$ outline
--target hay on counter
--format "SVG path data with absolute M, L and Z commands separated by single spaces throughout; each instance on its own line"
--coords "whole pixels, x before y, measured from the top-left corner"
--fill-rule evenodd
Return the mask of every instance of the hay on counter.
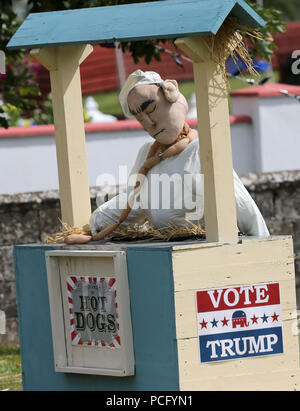
M 51 236 L 47 236 L 44 241 L 44 243 L 49 244 L 60 243 L 64 243 L 65 238 L 70 235 L 73 234 L 78 234 L 91 235 L 90 227 L 88 224 L 83 226 L 82 228 L 76 227 L 71 226 L 66 223 L 61 222 L 61 231 Z
M 176 239 L 185 239 L 195 237 L 202 239 L 205 237 L 205 231 L 200 221 L 197 225 L 188 220 L 184 220 L 185 225 L 170 224 L 165 227 L 160 229 L 155 227 L 148 221 L 140 225 L 137 224 L 120 227 L 109 235 L 106 240 L 112 241 L 149 241 L 153 240 L 158 241 L 170 241 Z M 91 235 L 90 226 L 86 225 L 81 228 L 77 227 L 73 227 L 65 223 L 61 223 L 62 227 L 60 232 L 46 238 L 44 242 L 48 244 L 59 243 L 64 243 L 67 236 L 71 234 L 78 234 Z
M 157 228 L 147 221 L 141 225 L 128 226 L 119 228 L 112 233 L 111 238 L 113 240 L 141 240 L 170 241 L 176 239 L 184 239 L 193 237 L 197 237 L 204 238 L 205 235 L 205 231 L 200 221 L 197 225 L 188 220 L 184 220 L 185 225 L 170 224 L 165 227 L 161 228 Z

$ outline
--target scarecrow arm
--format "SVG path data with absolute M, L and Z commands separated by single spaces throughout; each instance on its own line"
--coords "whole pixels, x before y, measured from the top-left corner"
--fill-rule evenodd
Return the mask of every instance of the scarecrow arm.
M 235 194 L 237 213 L 237 220 L 239 229 L 241 232 L 251 236 L 255 236 L 265 238 L 270 236 L 269 232 L 263 217 L 254 201 L 246 189 L 238 176 L 234 170 L 234 182 Z

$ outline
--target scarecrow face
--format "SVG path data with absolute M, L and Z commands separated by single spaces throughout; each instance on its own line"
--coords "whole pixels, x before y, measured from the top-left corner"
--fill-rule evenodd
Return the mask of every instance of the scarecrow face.
M 168 145 L 174 142 L 182 130 L 186 117 L 188 109 L 187 103 L 184 97 L 178 90 L 177 82 L 176 84 L 172 83 L 172 90 L 167 90 L 165 86 L 159 87 L 154 84 L 140 85 L 135 87 L 128 95 L 128 104 L 130 112 L 141 124 L 145 130 L 155 139 L 162 144 Z M 165 83 L 169 81 L 168 79 Z

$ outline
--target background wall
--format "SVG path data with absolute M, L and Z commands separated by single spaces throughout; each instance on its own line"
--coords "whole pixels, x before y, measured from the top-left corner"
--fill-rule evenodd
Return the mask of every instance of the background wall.
M 42 242 L 46 236 L 59 231 L 60 225 L 58 218 L 60 214 L 58 191 L 46 191 L 35 193 L 28 193 L 12 195 L 0 195 L 0 230 L 2 234 L 0 238 L 0 309 L 6 313 L 6 334 L 0 336 L 0 344 L 18 343 L 18 327 L 16 297 L 13 261 L 13 244 L 37 243 Z M 300 308 L 300 170 L 294 171 L 254 174 L 249 174 L 241 178 L 255 200 L 263 215 L 272 234 L 292 234 L 294 241 L 298 307 Z M 96 206 L 96 195 L 101 194 L 101 190 L 92 188 L 91 192 L 92 208 Z M 110 196 L 115 195 L 119 188 L 113 187 Z
M 300 149 L 299 131 L 300 107 L 299 101 L 294 98 L 285 96 L 278 90 L 285 89 L 292 95 L 300 96 L 300 86 L 296 86 L 274 83 L 269 83 L 263 86 L 256 86 L 231 92 L 232 114 L 230 118 L 233 163 L 234 169 L 240 175 L 252 172 L 257 173 L 300 169 L 300 159 L 298 154 Z M 0 193 L 10 194 L 58 189 L 58 182 L 54 125 L 41 125 L 26 127 L 11 127 L 7 130 L 0 128 L 0 163 L 4 172 L 0 173 Z M 152 141 L 151 137 L 145 132 L 136 120 L 121 120 L 113 122 L 97 122 L 85 123 L 87 162 L 90 187 L 99 186 L 109 183 L 98 180 L 100 175 L 109 175 L 113 180 L 108 184 L 126 184 L 128 174 L 133 166 L 140 147 L 146 142 Z M 189 115 L 187 121 L 192 128 L 198 128 L 195 102 L 192 98 L 189 103 Z M 118 166 L 123 166 L 121 171 Z
M 0 128 L 0 160 L 1 168 L 6 171 L 0 174 L 0 193 L 9 194 L 58 189 L 58 179 L 54 128 L 52 124 L 44 126 L 20 127 L 12 127 L 7 130 Z M 140 148 L 145 142 L 153 142 L 152 138 L 145 132 L 137 121 L 125 120 L 109 123 L 86 123 L 86 145 L 89 181 L 90 188 L 102 184 L 98 177 L 105 174 L 110 174 L 114 181 L 108 184 L 125 184 L 127 180 L 127 173 L 125 176 L 125 169 L 130 172 Z M 252 145 L 253 125 L 250 117 L 243 115 L 231 116 L 231 129 L 234 166 L 238 174 L 256 170 L 252 167 L 253 159 L 253 150 Z M 197 119 L 193 118 L 188 120 L 192 127 L 197 128 Z M 123 166 L 121 173 L 118 166 Z

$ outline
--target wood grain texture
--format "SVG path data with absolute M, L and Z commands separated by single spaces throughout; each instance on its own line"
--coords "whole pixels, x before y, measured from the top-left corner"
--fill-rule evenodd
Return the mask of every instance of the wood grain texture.
M 206 232 L 206 237 L 209 242 L 226 242 L 233 243 L 238 241 L 238 234 L 236 210 L 233 177 L 233 170 L 228 101 L 228 95 L 225 74 L 216 62 L 212 58 L 203 37 L 194 37 L 192 38 L 180 39 L 176 41 L 176 45 L 183 49 L 188 56 L 193 60 L 198 122 L 201 172 L 204 176 L 204 209 Z
M 50 70 L 50 75 L 55 131 L 57 159 L 59 182 L 62 221 L 71 225 L 80 227 L 89 223 L 91 210 L 88 175 L 85 140 L 85 136 L 79 64 L 91 53 L 92 49 L 91 45 L 84 46 L 71 46 L 34 50 L 31 54 L 42 64 Z
M 7 45 L 10 49 L 81 44 L 118 41 L 134 41 L 146 39 L 165 38 L 175 38 L 198 35 L 215 34 L 229 14 L 238 18 L 241 23 L 254 27 L 264 25 L 264 21 L 242 0 L 167 0 L 155 2 L 71 10 L 39 13 L 33 13 L 28 16 Z
M 294 268 L 293 247 L 291 238 L 282 236 L 269 239 L 257 239 L 247 240 L 241 244 L 206 247 L 202 244 L 198 249 L 179 248 L 173 252 L 173 264 L 177 343 L 180 386 L 181 390 L 274 390 L 278 389 L 289 390 L 299 389 L 300 379 L 298 336 L 295 331 L 297 322 L 296 317 L 296 302 Z M 281 301 L 283 328 L 284 354 L 242 359 L 213 363 L 200 363 L 200 356 L 197 323 L 196 290 L 254 284 L 279 281 Z
M 131 322 L 129 306 L 129 294 L 127 272 L 126 255 L 124 251 L 110 252 L 71 251 L 47 252 L 47 273 L 49 284 L 50 305 L 53 336 L 53 342 L 55 357 L 55 371 L 85 374 L 105 375 L 123 377 L 129 375 L 134 375 L 134 359 Z M 73 275 L 116 278 L 116 290 L 118 310 L 119 335 L 122 343 L 118 349 L 112 349 L 108 347 L 92 347 L 72 344 L 70 327 L 69 298 L 66 283 L 71 273 Z

